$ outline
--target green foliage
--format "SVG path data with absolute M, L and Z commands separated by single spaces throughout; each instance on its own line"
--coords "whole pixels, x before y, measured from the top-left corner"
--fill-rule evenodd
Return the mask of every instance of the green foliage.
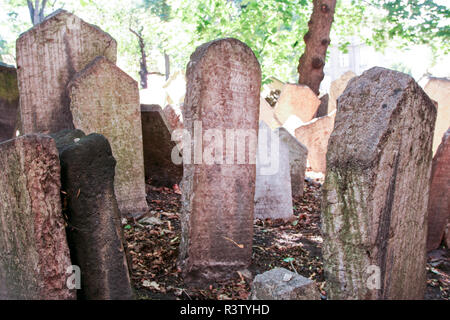
M 140 52 L 137 38 L 129 29 L 140 31 L 145 41 L 150 72 L 164 72 L 163 53 L 170 55 L 171 70 L 185 69 L 190 56 L 197 46 L 205 42 L 224 37 L 235 37 L 246 43 L 251 47 L 261 64 L 263 75 L 263 83 L 267 83 L 270 76 L 292 82 L 296 81 L 298 60 L 304 49 L 303 35 L 307 32 L 307 25 L 312 9 L 312 1 L 303 0 L 90 0 L 54 0 L 47 3 L 46 15 L 60 7 L 73 12 L 88 22 L 96 25 L 112 35 L 118 42 L 118 65 L 138 80 Z M 427 44 L 437 53 L 448 53 L 450 41 L 449 18 L 449 8 L 441 4 L 442 0 L 338 0 L 332 30 L 331 45 L 338 47 L 345 52 L 351 35 L 357 35 L 376 48 L 382 49 L 393 41 L 402 46 L 413 44 Z M 19 34 L 32 26 L 25 0 L 0 0 L 0 57 L 8 57 L 9 64 L 15 57 L 15 40 Z

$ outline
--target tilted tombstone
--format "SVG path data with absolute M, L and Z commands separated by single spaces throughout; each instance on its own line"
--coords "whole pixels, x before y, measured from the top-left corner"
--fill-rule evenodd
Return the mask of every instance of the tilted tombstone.
M 346 87 L 350 80 L 356 76 L 355 72 L 349 71 L 348 71 L 343 74 L 337 79 L 331 82 L 329 95 L 328 112 L 329 113 L 336 109 L 337 104 L 337 100 L 339 97 L 344 91 Z
M 274 112 L 274 110 L 266 100 L 262 97 L 260 97 L 260 106 L 259 121 L 263 121 L 272 129 L 274 129 L 281 126 L 281 124 L 276 118 Z
M 303 194 L 304 182 L 307 160 L 308 151 L 307 147 L 300 142 L 284 128 L 279 128 L 279 136 L 282 143 L 286 144 L 289 150 L 289 160 L 292 196 L 296 198 L 300 198 Z
M 68 220 L 68 240 L 73 264 L 79 266 L 82 271 L 81 286 L 78 297 L 82 299 L 93 300 L 115 300 L 132 299 L 133 296 L 123 242 L 123 233 L 119 210 L 114 192 L 114 178 L 116 161 L 112 155 L 111 147 L 104 136 L 94 133 L 87 136 L 80 130 L 65 130 L 54 135 L 60 156 L 62 185 L 67 203 L 66 213 Z
M 424 87 L 424 91 L 426 92 L 429 97 L 438 103 L 437 110 L 437 117 L 436 121 L 434 137 L 433 142 L 433 153 L 435 154 L 440 143 L 450 124 L 450 78 L 440 78 L 430 77 L 427 83 Z
M 76 72 L 80 71 L 91 61 L 96 57 L 101 55 L 106 57 L 115 63 L 116 59 L 116 42 L 112 37 L 95 26 L 87 23 L 76 16 L 64 10 L 59 10 L 51 14 L 41 23 L 20 35 L 16 43 L 16 49 L 18 72 L 18 80 L 20 95 L 20 102 L 22 133 L 26 134 L 35 132 L 54 133 L 64 129 L 69 129 L 73 128 L 72 118 L 69 107 L 69 100 L 66 90 L 66 86 Z
M 320 97 L 320 104 L 316 113 L 315 118 L 319 118 L 327 115 L 328 113 L 329 98 L 329 94 L 325 94 Z
M 433 103 L 411 76 L 395 71 L 377 67 L 364 72 L 360 77 L 352 79 L 339 100 L 335 128 L 329 140 L 327 159 L 327 170 L 323 188 L 322 221 L 324 270 L 327 284 L 327 294 L 330 299 L 423 299 L 426 286 L 426 249 L 427 209 L 432 155 L 431 150 L 436 111 Z
M 199 46 L 191 57 L 187 70 L 187 89 L 183 112 L 184 125 L 187 132 L 193 138 L 189 146 L 183 144 L 183 158 L 184 172 L 182 184 L 182 238 L 180 248 L 180 263 L 186 283 L 202 283 L 232 277 L 233 271 L 250 266 L 252 249 L 256 151 L 261 79 L 261 72 L 259 64 L 253 52 L 248 46 L 236 39 L 221 39 Z M 226 152 L 222 153 L 224 144 L 214 149 L 214 161 L 210 160 L 212 140 L 216 147 L 222 139 L 227 140 Z M 193 151 L 195 161 L 185 161 L 188 157 L 187 146 Z M 195 132 L 194 126 L 201 129 Z M 202 131 L 205 137 L 202 142 Z M 224 139 L 227 134 L 229 139 Z
M 15 131 L 14 133 L 19 101 L 19 94 L 17 82 L 17 72 L 15 67 L 4 64 L 0 62 L 0 141 L 9 140 L 15 136 Z
M 179 184 L 183 176 L 183 167 L 182 163 L 175 163 L 172 158 L 172 153 L 175 152 L 179 153 L 175 142 L 171 140 L 171 132 L 170 127 L 165 118 L 164 114 L 159 105 L 141 105 L 144 158 L 145 175 L 152 185 L 172 187 L 176 184 Z
M 278 219 L 289 220 L 294 217 L 293 212 L 291 186 L 290 162 L 289 158 L 290 154 L 289 146 L 281 136 L 289 133 L 283 128 L 279 128 L 272 131 L 265 122 L 261 121 L 259 128 L 255 191 L 255 218 L 262 219 Z
M 0 225 L 1 229 L 0 236 L 0 299 L 18 299 L 22 300 L 47 299 L 74 299 L 76 295 L 75 290 L 70 290 L 67 284 L 70 274 L 65 274 L 72 264 L 70 259 L 65 230 L 65 222 L 63 218 L 60 197 L 60 165 L 55 142 L 49 136 L 33 134 L 20 137 L 0 143 Z
M 428 227 L 427 250 L 433 250 L 438 248 L 443 238 L 447 226 L 447 222 L 450 218 L 450 128 L 449 128 L 441 141 L 441 142 L 433 159 L 432 168 L 430 188 L 428 210 Z
M 329 138 L 333 129 L 336 113 L 336 109 L 329 114 L 323 117 L 315 119 L 298 127 L 295 131 L 296 138 L 308 148 L 308 161 L 310 166 L 313 171 L 325 173 L 326 169 L 326 156 Z
M 314 115 L 315 115 L 320 104 L 320 100 L 308 86 L 296 84 L 285 84 L 281 92 L 280 97 L 275 106 L 274 111 L 277 118 L 283 125 L 291 115 L 295 115 L 303 122 L 307 122 L 313 119 Z
M 138 86 L 137 82 L 120 69 L 113 63 L 104 57 L 97 57 L 81 71 L 75 75 L 68 86 L 70 101 L 70 109 L 72 113 L 74 126 L 87 134 L 95 132 L 104 135 L 110 143 L 114 157 L 117 162 L 115 179 L 114 184 L 116 196 L 121 214 L 125 216 L 138 216 L 148 209 L 146 201 L 143 154 L 142 131 Z
M 183 124 L 181 106 L 171 105 L 170 104 L 165 106 L 162 110 L 168 126 L 169 131 L 173 132 L 171 131 L 178 129 L 183 129 Z

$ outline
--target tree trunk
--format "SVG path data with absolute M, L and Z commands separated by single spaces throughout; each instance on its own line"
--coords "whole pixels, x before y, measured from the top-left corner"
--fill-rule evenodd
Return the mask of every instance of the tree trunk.
M 147 78 L 149 73 L 147 67 L 146 58 L 145 47 L 145 43 L 140 30 L 138 33 L 130 28 L 129 30 L 134 34 L 137 36 L 139 43 L 141 53 L 140 68 L 140 72 L 139 70 L 141 88 L 145 90 L 148 86 Z
M 165 66 L 165 75 L 167 81 L 170 75 L 170 56 L 168 55 L 164 52 Z
M 326 52 L 330 41 L 329 36 L 335 10 L 336 0 L 313 0 L 313 10 L 310 21 L 308 22 L 309 28 L 308 32 L 305 34 L 304 39 L 306 45 L 305 50 L 299 61 L 298 69 L 299 75 L 299 84 L 303 84 L 306 85 L 318 95 L 320 84 L 324 77 L 323 69 L 325 64 Z
M 46 6 L 47 2 L 47 0 L 43 0 L 42 3 L 38 0 L 35 0 L 35 4 L 33 6 L 33 2 L 31 0 L 27 0 L 27 3 L 32 23 L 34 25 L 41 23 L 44 19 L 44 10 Z

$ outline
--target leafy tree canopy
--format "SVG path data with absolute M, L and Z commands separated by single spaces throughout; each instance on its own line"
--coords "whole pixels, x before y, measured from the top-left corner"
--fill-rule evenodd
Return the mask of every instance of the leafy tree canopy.
M 312 10 L 312 1 L 308 0 L 131 0 L 127 1 L 115 0 L 55 0 L 47 2 L 46 15 L 59 8 L 73 12 L 90 23 L 96 24 L 118 40 L 119 65 L 137 79 L 138 77 L 140 55 L 138 41 L 128 29 L 139 30 L 145 40 L 150 71 L 164 71 L 160 61 L 165 51 L 171 58 L 171 70 L 184 69 L 191 53 L 202 43 L 221 37 L 235 37 L 247 43 L 254 51 L 262 66 L 264 82 L 271 75 L 286 81 L 295 81 L 297 62 L 304 49 L 302 38 L 307 30 L 308 21 Z M 436 55 L 448 54 L 450 46 L 450 10 L 443 0 L 338 0 L 331 36 L 331 45 L 338 46 L 345 51 L 349 36 L 357 35 L 369 44 L 380 50 L 393 43 L 404 47 L 413 44 L 424 44 L 430 46 Z M 15 40 L 19 34 L 32 26 L 26 0 L 0 0 L 0 56 L 14 58 L 15 52 Z

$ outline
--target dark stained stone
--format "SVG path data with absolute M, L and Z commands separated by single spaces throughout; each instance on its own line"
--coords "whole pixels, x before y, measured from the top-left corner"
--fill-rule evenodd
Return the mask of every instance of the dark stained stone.
M 55 137 L 60 151 L 62 187 L 66 194 L 67 206 L 66 211 L 68 218 L 68 238 L 73 263 L 79 266 L 81 270 L 81 289 L 79 293 L 79 298 L 93 300 L 107 300 L 132 299 L 133 297 L 123 242 L 123 237 L 118 206 L 114 191 L 115 162 L 109 143 L 103 135 L 93 133 L 85 137 L 81 130 L 60 132 Z

